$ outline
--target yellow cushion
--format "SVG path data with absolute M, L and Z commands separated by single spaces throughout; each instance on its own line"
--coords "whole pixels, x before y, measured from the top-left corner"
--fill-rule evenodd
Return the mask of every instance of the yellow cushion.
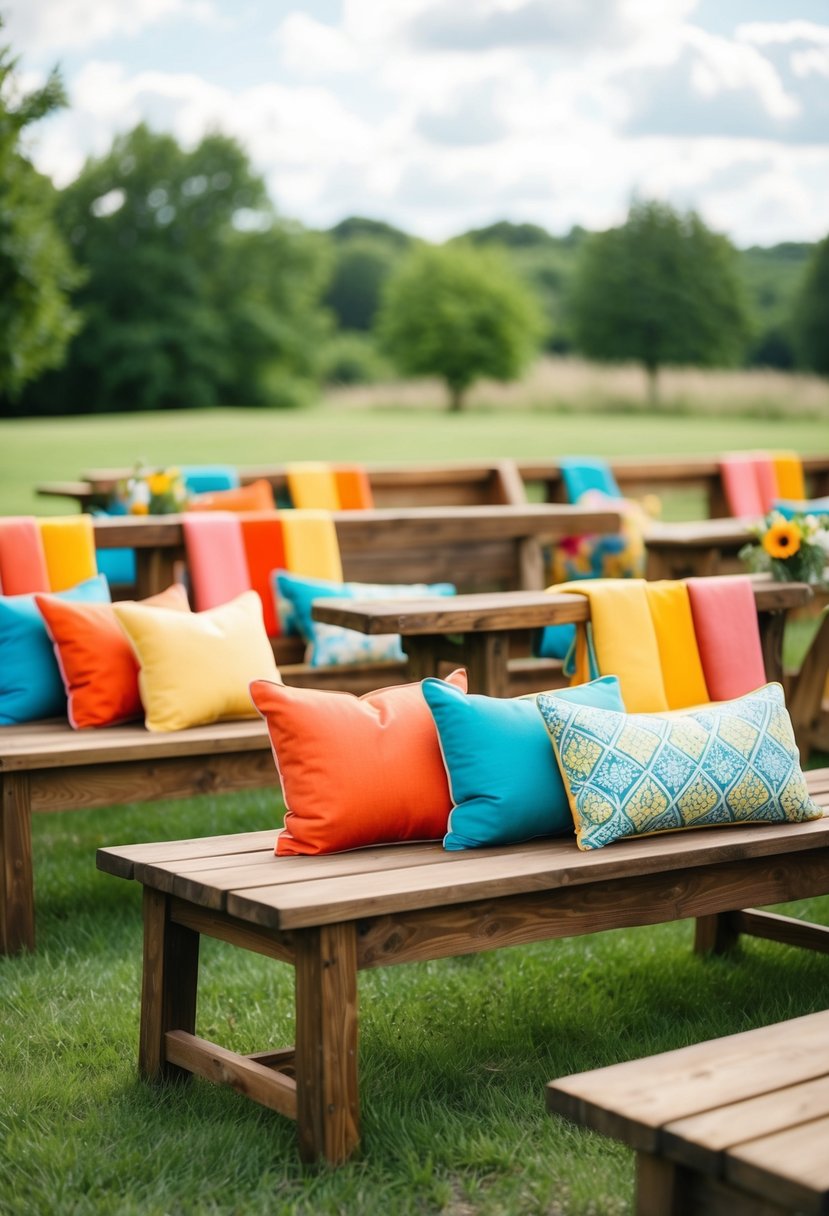
M 225 719 L 255 717 L 257 712 L 249 695 L 249 684 L 255 679 L 281 680 L 264 626 L 261 601 L 256 591 L 248 591 L 227 603 L 203 612 L 190 614 L 125 602 L 111 605 L 132 646 L 140 666 L 139 686 L 147 730 L 171 731 Z
M 43 546 L 50 591 L 57 592 L 65 590 L 97 575 L 96 553 L 92 520 L 88 514 L 78 516 L 41 518 L 38 522 Z

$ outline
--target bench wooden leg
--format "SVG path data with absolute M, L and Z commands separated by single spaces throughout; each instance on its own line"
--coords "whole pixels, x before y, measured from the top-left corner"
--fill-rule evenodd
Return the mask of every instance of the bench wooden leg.
M 694 949 L 697 954 L 719 954 L 727 952 L 735 946 L 740 932 L 734 917 L 739 914 L 729 912 L 722 912 L 703 916 L 696 918 Z
M 190 1072 L 170 1063 L 166 1057 L 165 1035 L 168 1030 L 183 1030 L 191 1034 L 195 1031 L 196 1000 L 198 969 L 199 934 L 193 930 L 177 924 L 170 919 L 170 899 L 167 895 L 145 886 L 143 897 L 144 921 L 144 943 L 139 1052 L 139 1071 L 146 1079 L 180 1079 L 191 1076 Z
M 636 1189 L 635 1210 L 636 1216 L 682 1216 L 687 1210 L 683 1204 L 683 1193 L 682 1180 L 685 1172 L 668 1160 L 641 1151 L 636 1154 Z
M 0 773 L 0 954 L 12 954 L 35 948 L 34 897 L 31 833 L 31 800 L 29 775 L 25 773 Z
M 307 1162 L 323 1158 L 332 1164 L 339 1164 L 349 1157 L 359 1143 L 358 1044 L 358 1019 L 356 931 L 353 922 L 306 929 L 297 934 L 295 965 L 296 975 L 296 1068 L 298 1140 L 300 1156 Z

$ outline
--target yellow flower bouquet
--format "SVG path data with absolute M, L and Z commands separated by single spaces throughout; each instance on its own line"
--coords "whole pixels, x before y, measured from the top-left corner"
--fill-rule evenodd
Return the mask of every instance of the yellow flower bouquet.
M 115 499 L 130 514 L 139 515 L 176 513 L 183 510 L 187 497 L 186 487 L 180 471 L 176 468 L 149 470 L 138 464 L 130 477 L 119 483 Z
M 757 537 L 757 541 L 746 545 L 739 551 L 739 556 L 752 572 L 768 572 L 777 580 L 820 584 L 827 583 L 826 569 L 829 558 L 829 515 L 795 514 L 789 517 L 778 511 L 772 511 L 761 524 L 752 529 Z

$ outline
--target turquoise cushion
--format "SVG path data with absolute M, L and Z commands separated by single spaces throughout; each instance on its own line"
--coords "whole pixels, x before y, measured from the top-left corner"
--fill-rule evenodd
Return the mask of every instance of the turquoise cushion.
M 822 812 L 808 794 L 781 685 L 772 682 L 739 698 L 684 712 L 627 714 L 603 708 L 580 706 L 543 693 L 536 698 L 563 775 L 575 822 L 579 848 L 594 849 L 623 838 L 681 829 L 749 822 L 797 822 L 821 817 Z
M 790 519 L 796 515 L 814 514 L 819 516 L 829 514 L 829 497 L 808 500 L 777 500 L 772 505 L 772 509 L 781 513 L 785 518 Z
M 312 667 L 318 667 L 392 660 L 403 661 L 405 657 L 399 635 L 369 635 L 314 620 L 310 611 L 314 600 L 321 598 L 337 598 L 363 600 L 405 599 L 426 596 L 447 596 L 455 594 L 456 588 L 452 583 L 397 585 L 331 581 L 304 577 L 279 570 L 273 576 L 279 614 L 286 632 L 294 625 L 309 644 L 308 661 Z
M 32 594 L 0 597 L 0 726 L 66 714 L 66 693 L 50 639 Z M 100 574 L 67 590 L 55 593 L 56 598 L 78 602 L 110 603 L 110 593 L 105 577 Z
M 574 830 L 565 792 L 534 697 L 507 699 L 465 694 L 441 681 L 429 677 L 423 681 L 423 691 L 436 725 L 453 803 L 444 846 L 451 850 L 503 844 Z M 608 676 L 584 685 L 558 689 L 550 695 L 576 703 L 624 710 L 617 677 Z
M 238 471 L 235 467 L 224 465 L 187 465 L 181 467 L 181 475 L 188 494 L 197 494 L 238 488 L 240 483 Z

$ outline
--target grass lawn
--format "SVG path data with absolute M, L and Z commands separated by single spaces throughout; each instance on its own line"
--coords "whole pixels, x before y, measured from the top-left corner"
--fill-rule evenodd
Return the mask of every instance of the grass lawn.
M 549 1078 L 822 1009 L 829 993 L 829 958 L 761 941 L 747 941 L 732 957 L 700 961 L 691 951 L 692 925 L 687 921 L 360 974 L 363 1155 L 339 1170 L 302 1168 L 296 1157 L 293 1124 L 201 1080 L 160 1091 L 136 1079 L 141 939 L 140 888 L 96 872 L 93 855 L 99 845 L 270 828 L 280 825 L 284 811 L 276 790 L 34 817 L 34 842 L 39 944 L 35 955 L 0 960 L 0 1212 L 14 1216 L 317 1216 L 472 1215 L 614 1216 L 632 1211 L 633 1155 L 617 1144 L 547 1116 L 542 1088 Z M 434 405 L 408 411 L 344 397 L 303 413 L 236 411 L 0 422 L 0 514 L 73 510 L 72 506 L 33 494 L 38 481 L 74 478 L 90 466 L 213 462 L 256 463 L 304 458 L 403 459 L 594 454 L 708 453 L 735 448 L 780 447 L 815 453 L 829 446 L 825 415 L 773 419 L 583 411 L 479 403 L 457 418 Z M 206 1037 L 246 1052 L 293 1041 L 292 978 L 288 967 L 212 942 L 204 943 L 198 1028 Z M 785 909 L 829 925 L 829 896 Z

